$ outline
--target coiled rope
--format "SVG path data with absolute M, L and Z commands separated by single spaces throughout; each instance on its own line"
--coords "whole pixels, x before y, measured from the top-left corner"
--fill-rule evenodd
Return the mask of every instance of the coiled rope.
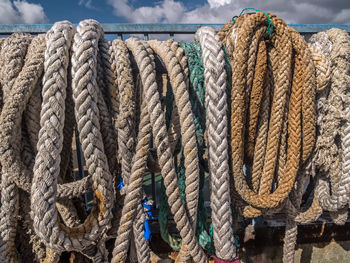
M 285 200 L 293 186 L 299 166 L 307 160 L 312 150 L 315 138 L 315 117 L 313 96 L 315 88 L 315 71 L 313 63 L 309 63 L 311 58 L 305 42 L 294 30 L 289 27 L 278 17 L 270 15 L 274 30 L 270 38 L 271 42 L 266 52 L 263 38 L 267 25 L 267 19 L 264 13 L 257 13 L 250 15 L 245 15 L 237 19 L 235 28 L 240 37 L 232 40 L 234 44 L 234 49 L 232 59 L 232 74 L 231 129 L 232 165 L 236 192 L 251 206 L 245 206 L 243 214 L 249 217 L 254 217 L 260 215 L 263 209 L 269 209 L 277 207 Z M 257 85 L 249 86 L 248 63 L 249 45 L 254 45 L 253 50 L 260 51 L 255 53 L 257 66 L 260 60 L 266 61 L 266 54 L 271 67 L 274 80 L 274 88 L 270 115 L 268 119 L 269 125 L 266 135 L 266 149 L 261 173 L 255 170 L 255 157 L 253 161 L 252 185 L 258 187 L 256 193 L 247 183 L 242 170 L 244 161 L 243 156 L 247 155 L 247 164 L 249 164 L 249 156 L 256 156 L 255 152 L 264 150 L 257 147 L 258 141 L 255 145 L 254 155 L 246 149 L 243 140 L 245 117 L 250 121 L 255 131 L 257 117 L 255 112 L 259 112 L 259 107 L 264 88 L 262 79 L 264 72 L 256 73 Z M 288 132 L 287 144 L 286 167 L 285 172 L 281 173 L 277 165 L 280 161 L 278 151 L 280 143 L 277 138 L 281 137 L 284 129 Z M 276 166 L 278 175 L 278 187 L 271 193 Z M 288 127 L 283 129 L 283 123 L 287 123 L 279 116 L 285 116 L 288 121 Z M 292 65 L 292 48 L 296 53 L 294 65 Z M 294 74 L 291 80 L 291 72 L 293 68 Z M 264 70 L 260 65 L 257 70 Z M 304 137 L 301 136 L 302 128 Z M 227 50 L 233 50 L 232 46 Z M 302 158 L 300 163 L 298 157 Z M 255 34 L 255 38 L 251 37 Z
M 155 41 L 142 41 L 135 39 L 107 41 L 101 26 L 95 20 L 83 20 L 76 28 L 67 21 L 56 23 L 47 34 L 34 37 L 24 34 L 15 34 L 0 41 L 0 120 L 1 152 L 0 262 L 21 262 L 24 258 L 35 257 L 38 262 L 58 262 L 63 251 L 72 251 L 70 260 L 99 262 L 154 261 L 149 240 L 147 196 L 143 188 L 143 178 L 151 171 L 162 175 L 159 223 L 162 237 L 179 253 L 175 262 L 208 262 L 204 249 L 214 256 L 215 262 L 237 262 L 233 212 L 249 218 L 281 212 L 286 215 L 286 231 L 284 239 L 283 262 L 293 262 L 297 233 L 297 225 L 316 221 L 324 210 L 329 211 L 335 223 L 344 224 L 347 219 L 350 190 L 348 155 L 349 120 L 347 115 L 350 62 L 350 43 L 346 32 L 334 29 L 312 36 L 309 46 L 302 37 L 277 16 L 254 10 L 258 13 L 242 15 L 226 24 L 218 34 L 210 27 L 199 28 L 195 36 L 195 42 Z M 72 169 L 72 139 L 74 131 L 79 138 L 88 175 L 77 180 Z M 211 228 L 205 211 L 203 190 L 207 173 L 210 181 Z M 169 234 L 168 217 L 171 212 L 181 237 Z M 86 212 L 82 195 L 92 194 L 93 200 Z M 305 190 L 305 184 L 310 184 L 313 191 Z

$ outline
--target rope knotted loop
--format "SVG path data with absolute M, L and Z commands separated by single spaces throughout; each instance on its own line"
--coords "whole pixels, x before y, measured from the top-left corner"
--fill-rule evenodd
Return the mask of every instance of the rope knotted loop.
M 73 250 L 82 251 L 92 244 L 97 244 L 104 236 L 109 227 L 114 198 L 112 178 L 109 170 L 100 129 L 96 76 L 98 42 L 104 35 L 101 27 L 95 20 L 86 20 L 79 23 L 76 34 L 73 26 L 68 22 L 56 23 L 46 35 L 47 44 L 45 70 L 43 81 L 41 120 L 41 126 L 37 148 L 38 152 L 35 160 L 34 175 L 31 194 L 32 211 L 35 231 L 48 247 L 56 251 Z M 57 177 L 60 172 L 60 154 L 62 150 L 65 103 L 67 91 L 67 70 L 69 62 L 69 49 L 72 43 L 74 34 L 73 53 L 71 61 L 72 65 L 72 82 L 73 98 L 75 105 L 75 115 L 81 144 L 88 171 L 91 176 L 95 204 L 91 212 L 83 224 L 76 227 L 68 227 L 62 224 L 58 216 L 56 207 L 57 191 Z

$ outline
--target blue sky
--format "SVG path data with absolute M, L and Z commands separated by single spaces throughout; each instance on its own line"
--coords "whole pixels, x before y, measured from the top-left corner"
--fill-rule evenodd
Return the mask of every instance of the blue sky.
M 92 7 L 90 8 L 86 6 L 83 1 L 80 5 L 78 0 L 63 0 L 59 1 L 31 1 L 29 2 L 41 4 L 45 11 L 50 23 L 57 21 L 65 20 L 69 20 L 73 23 L 77 23 L 82 20 L 88 18 L 96 19 L 98 21 L 102 23 L 116 23 L 127 22 L 125 18 L 116 16 L 113 13 L 113 8 L 105 1 L 92 1 Z
M 262 1 L 250 0 L 196 0 L 192 1 L 172 0 L 159 0 L 157 1 L 145 0 L 37 0 L 0 0 L 0 23 L 53 23 L 57 21 L 66 20 L 76 23 L 87 18 L 92 18 L 97 20 L 101 23 L 121 23 L 126 22 L 139 23 L 224 23 L 229 20 L 232 16 L 237 15 L 244 7 L 253 7 L 275 13 L 281 17 L 288 23 L 329 23 L 350 24 L 350 0 L 266 0 Z

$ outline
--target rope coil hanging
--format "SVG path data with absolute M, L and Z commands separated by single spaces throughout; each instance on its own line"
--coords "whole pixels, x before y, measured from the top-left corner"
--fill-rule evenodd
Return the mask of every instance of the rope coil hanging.
M 259 42 L 264 42 L 262 31 L 267 25 L 266 15 L 260 13 L 240 17 L 233 27 L 240 37 L 233 39 L 234 49 L 231 63 L 233 68 L 232 82 L 231 125 L 232 166 L 236 191 L 250 206 L 245 206 L 243 215 L 254 217 L 261 214 L 262 209 L 269 209 L 278 207 L 285 200 L 293 186 L 299 166 L 299 156 L 304 163 L 309 156 L 315 140 L 315 117 L 313 95 L 315 87 L 315 71 L 313 63 L 307 63 L 311 60 L 305 41 L 294 30 L 290 28 L 277 16 L 269 15 L 274 27 L 268 47 L 263 44 L 259 44 L 259 51 L 268 48 L 267 52 L 262 51 L 260 58 L 266 61 L 266 54 L 270 60 L 274 83 L 274 89 L 270 112 L 268 132 L 266 132 L 265 155 L 262 173 L 254 170 L 254 163 L 252 174 L 252 185 L 260 185 L 258 193 L 251 189 L 247 183 L 242 170 L 244 159 L 249 164 L 249 157 L 255 156 L 245 148 L 247 144 L 243 144 L 244 134 L 244 123 L 252 123 L 253 129 L 257 120 L 255 112 L 259 112 L 259 108 L 262 92 L 256 89 L 267 89 L 262 85 L 254 85 L 254 81 L 249 81 L 250 75 L 246 75 L 249 65 L 249 46 Z M 279 116 L 285 116 L 288 121 L 287 131 L 288 135 L 287 142 L 286 168 L 284 173 L 279 172 L 280 167 L 278 150 L 280 143 L 278 139 L 282 134 L 284 120 Z M 278 187 L 271 193 L 275 170 L 278 175 Z M 294 65 L 292 63 L 292 48 L 296 53 Z M 261 73 L 257 73 L 258 84 L 261 84 Z M 259 52 L 257 55 L 256 66 L 259 62 Z M 293 78 L 291 79 L 292 65 L 294 72 Z M 263 151 L 260 147 L 253 151 Z M 301 66 L 306 69 L 301 71 Z M 253 140 L 248 137 L 248 142 Z M 252 38 L 255 33 L 256 39 Z M 249 82 L 253 84 L 252 88 Z
M 96 56 L 98 42 L 102 33 L 100 26 L 95 21 L 82 21 L 74 37 L 72 63 L 72 82 L 73 98 L 75 102 L 75 111 L 80 139 L 88 170 L 92 177 L 96 206 L 82 226 L 70 228 L 63 225 L 58 221 L 57 212 L 55 208 L 55 194 L 57 187 L 57 176 L 59 172 L 60 152 L 62 150 L 64 113 L 64 103 L 67 85 L 66 72 L 68 64 L 68 49 L 73 36 L 73 27 L 68 23 L 57 24 L 57 32 L 52 31 L 52 41 L 56 40 L 57 46 L 50 44 L 46 54 L 52 58 L 51 63 L 46 63 L 43 88 L 43 102 L 41 116 L 41 129 L 39 133 L 38 150 L 35 163 L 32 190 L 32 206 L 34 226 L 36 232 L 47 246 L 59 251 L 68 250 L 83 250 L 88 246 L 103 237 L 111 218 L 112 203 L 107 200 L 113 200 L 112 179 L 110 175 L 103 147 L 98 118 L 99 112 L 97 107 L 98 99 L 96 90 Z M 58 68 L 62 74 L 55 74 Z M 50 37 L 50 33 L 46 36 Z
M 313 35 L 308 45 L 303 37 L 276 15 L 254 9 L 255 13 L 243 14 L 229 22 L 217 34 L 211 27 L 202 27 L 195 33 L 195 42 L 126 40 L 106 40 L 100 23 L 93 20 L 83 20 L 76 28 L 67 21 L 57 23 L 44 35 L 15 34 L 0 40 L 0 125 L 1 145 L 0 262 L 21 262 L 27 257 L 34 257 L 39 262 L 59 262 L 62 252 L 69 251 L 71 259 L 80 262 L 153 262 L 159 259 L 152 251 L 149 236 L 150 207 L 144 185 L 144 178 L 152 172 L 160 175 L 162 180 L 159 221 L 161 237 L 177 251 L 176 262 L 208 262 L 208 254 L 217 262 L 238 262 L 237 241 L 235 237 L 238 212 L 247 218 L 284 213 L 286 221 L 282 262 L 293 262 L 298 225 L 316 221 L 325 209 L 337 225 L 347 222 L 350 188 L 348 157 L 349 120 L 347 115 L 350 62 L 350 43 L 346 31 L 335 29 Z M 82 152 L 87 175 L 77 179 L 72 166 L 72 142 L 74 131 L 78 137 L 78 150 Z M 207 219 L 203 191 L 209 177 L 211 217 Z M 179 233 L 178 237 L 169 233 L 168 220 L 171 213 Z

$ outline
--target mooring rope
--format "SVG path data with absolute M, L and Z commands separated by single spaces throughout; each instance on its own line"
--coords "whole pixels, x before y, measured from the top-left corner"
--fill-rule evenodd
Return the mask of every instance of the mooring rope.
M 312 204 L 307 210 L 302 212 L 300 206 L 305 184 L 308 178 L 307 175 L 312 175 L 313 180 L 317 180 L 315 168 L 315 160 L 317 153 L 317 147 L 313 152 L 305 168 L 300 171 L 298 177 L 296 184 L 291 194 L 292 194 L 286 202 L 285 208 L 286 216 L 286 227 L 284 239 L 283 254 L 283 262 L 294 262 L 294 258 L 297 234 L 298 233 L 297 222 L 302 223 L 306 223 L 314 221 L 318 219 L 322 212 L 322 209 L 317 198 L 317 191 L 315 188 Z M 328 60 L 315 45 L 309 44 L 308 46 L 311 52 L 312 57 L 316 70 L 317 84 L 316 88 L 317 92 L 317 101 L 316 105 L 317 115 L 317 127 L 320 132 L 320 126 L 324 113 L 324 108 L 321 102 L 326 93 L 330 77 L 330 64 Z
M 243 174 L 242 166 L 244 162 L 242 158 L 245 148 L 242 140 L 244 120 L 247 115 L 249 122 L 251 113 L 258 111 L 253 107 L 260 104 L 254 101 L 261 101 L 261 96 L 262 92 L 254 89 L 264 87 L 260 85 L 255 88 L 254 81 L 252 88 L 244 89 L 245 85 L 249 85 L 247 72 L 248 68 L 249 46 L 257 42 L 251 39 L 254 34 L 263 43 L 261 28 L 267 28 L 267 16 L 263 13 L 257 13 L 250 15 L 245 15 L 236 20 L 236 24 L 232 26 L 241 37 L 233 39 L 234 47 L 227 48 L 233 50 L 232 62 L 233 72 L 232 78 L 231 127 L 232 167 L 234 176 L 235 188 L 242 198 L 252 206 L 244 208 L 244 216 L 254 217 L 261 214 L 262 209 L 268 209 L 277 207 L 285 200 L 293 186 L 299 165 L 299 155 L 302 159 L 302 164 L 308 158 L 313 147 L 315 132 L 313 105 L 312 101 L 315 81 L 313 63 L 309 63 L 310 57 L 305 41 L 279 18 L 273 15 L 269 15 L 274 29 L 271 38 L 271 47 L 266 51 L 271 62 L 275 89 L 272 101 L 267 136 L 263 169 L 260 177 L 256 178 L 256 172 L 253 167 L 252 178 L 252 185 L 259 185 L 258 193 L 249 187 Z M 278 150 L 280 143 L 278 139 L 282 133 L 284 120 L 280 116 L 288 117 L 288 131 L 286 165 L 285 173 L 278 172 L 278 187 L 271 193 L 274 175 L 279 158 Z M 296 51 L 294 75 L 290 80 L 292 67 L 292 48 Z M 256 79 L 261 83 L 261 73 L 257 73 Z M 256 122 L 256 114 L 253 114 L 252 123 Z M 301 145 L 301 129 L 303 129 L 303 142 Z M 264 52 L 259 57 L 264 60 L 266 56 Z M 256 64 L 260 63 L 258 52 Z M 265 48 L 259 43 L 260 47 L 259 51 Z M 301 67 L 309 68 L 301 72 Z M 249 153 L 246 158 L 249 165 Z M 254 102 L 243 102 L 249 99 Z M 247 105 L 253 105 L 249 110 Z M 255 148 L 255 150 L 261 151 L 263 149 Z M 257 70 L 261 70 L 260 66 Z
M 234 245 L 234 236 L 232 228 L 232 221 L 230 193 L 229 163 L 228 148 L 228 138 L 226 84 L 226 77 L 224 53 L 219 38 L 211 27 L 202 27 L 196 32 L 195 39 L 200 42 L 203 54 L 204 75 L 206 90 L 205 104 L 206 110 L 206 122 L 208 141 L 208 154 L 209 168 L 211 183 L 211 199 L 210 197 L 212 211 L 211 216 L 213 224 L 213 233 L 216 256 L 224 260 L 233 260 L 236 256 L 236 249 Z
M 330 211 L 331 216 L 336 224 L 344 224 L 348 216 L 348 208 L 346 207 L 349 201 L 350 179 L 348 175 L 348 151 L 347 142 L 349 135 L 349 120 L 347 114 L 349 103 L 347 98 L 350 81 L 349 70 L 350 72 L 350 45 L 347 32 L 337 29 L 333 29 L 314 35 L 310 40 L 319 46 L 322 52 L 330 57 L 331 67 L 331 77 L 329 93 L 325 95 L 326 99 L 318 102 L 323 104 L 324 112 L 324 116 L 320 121 L 320 134 L 317 139 L 318 156 L 317 161 L 320 171 L 323 175 L 321 175 L 317 186 L 318 196 L 323 209 Z M 329 185 L 331 185 L 331 194 Z
M 18 262 L 14 243 L 16 234 L 19 196 L 18 189 L 15 183 L 12 181 L 14 177 L 18 177 L 19 172 L 13 169 L 13 155 L 20 155 L 21 148 L 20 144 L 21 138 L 21 125 L 22 115 L 30 96 L 34 89 L 43 69 L 45 44 L 44 35 L 40 35 L 32 40 L 30 36 L 20 35 L 19 36 L 13 35 L 11 40 L 15 42 L 7 44 L 18 51 L 13 53 L 9 56 L 17 55 L 17 57 L 10 57 L 7 66 L 4 66 L 2 76 L 6 82 L 3 85 L 5 102 L 1 113 L 0 130 L 3 141 L 1 147 L 1 163 L 2 169 L 1 190 L 1 218 L 0 222 L 1 234 L 1 256 L 2 260 L 10 262 Z M 22 49 L 22 55 L 18 52 Z M 5 48 L 1 49 L 4 53 Z M 28 45 L 28 53 L 26 51 Z
M 105 234 L 110 222 L 114 196 L 112 178 L 109 171 L 100 131 L 96 76 L 97 52 L 98 41 L 103 36 L 102 29 L 98 23 L 92 20 L 87 20 L 80 23 L 74 36 L 72 63 L 72 86 L 77 126 L 88 171 L 92 176 L 94 196 L 96 204 L 83 225 L 72 228 L 65 226 L 59 222 L 55 202 L 55 197 L 57 190 L 57 176 L 59 172 L 60 154 L 62 149 L 64 116 L 67 81 L 66 74 L 69 60 L 68 53 L 74 32 L 71 24 L 67 23 L 56 24 L 47 35 L 48 49 L 46 53 L 47 59 L 43 84 L 43 103 L 41 113 L 41 129 L 39 133 L 38 152 L 35 162 L 32 190 L 32 206 L 34 226 L 36 232 L 47 246 L 57 251 L 72 250 L 82 251 L 91 244 L 98 242 Z M 62 74 L 54 74 L 59 70 Z M 53 166 L 56 169 L 48 169 Z
M 195 232 L 196 229 L 199 184 L 199 163 L 193 115 L 188 93 L 188 82 L 186 81 L 185 72 L 184 67 L 181 67 L 181 57 L 179 60 L 169 46 L 164 43 L 155 41 L 149 41 L 150 45 L 156 54 L 161 58 L 165 65 L 168 72 L 176 106 L 179 114 L 181 137 L 181 143 L 183 148 L 184 156 L 185 180 L 185 202 L 192 227 Z M 180 251 L 180 257 L 184 258 L 178 261 L 180 262 L 188 260 L 186 249 L 182 243 L 182 248 Z M 183 58 L 183 51 L 178 48 L 177 49 Z
M 208 262 L 208 255 L 216 262 L 239 262 L 235 234 L 240 214 L 247 218 L 284 213 L 286 220 L 282 262 L 293 262 L 299 225 L 316 221 L 326 210 L 337 225 L 347 221 L 350 198 L 349 155 L 350 127 L 348 114 L 350 77 L 350 42 L 346 31 L 333 29 L 313 35 L 308 45 L 300 34 L 275 15 L 254 9 L 254 13 L 236 16 L 217 33 L 211 27 L 200 27 L 193 42 L 159 41 L 142 41 L 135 38 L 106 40 L 102 27 L 96 20 L 83 20 L 76 28 L 68 21 L 58 22 L 44 35 L 15 34 L 6 38 L 0 38 L 0 170 L 0 262 L 21 262 L 30 257 L 39 262 L 59 262 L 63 252 L 69 252 L 71 262 L 153 262 L 160 259 L 150 249 L 158 250 L 150 240 L 153 229 L 152 201 L 146 195 L 144 180 L 151 173 L 161 176 L 158 220 L 161 237 L 178 253 L 174 262 Z M 74 133 L 83 156 L 80 161 L 87 171 L 80 179 L 75 176 L 72 145 Z M 207 216 L 204 199 L 205 181 L 209 180 L 211 217 Z M 179 234 L 170 233 L 169 220 L 171 214 Z
M 204 68 L 201 59 L 202 50 L 198 42 L 180 42 L 179 44 L 183 49 L 186 55 L 188 62 L 190 84 L 189 89 L 190 100 L 194 116 L 194 121 L 196 129 L 196 135 L 198 150 L 200 174 L 198 205 L 197 228 L 198 238 L 201 246 L 212 253 L 214 252 L 212 237 L 209 233 L 207 223 L 207 213 L 204 204 L 203 189 L 205 181 L 205 172 L 206 168 L 204 156 L 206 149 L 204 136 L 205 130 L 205 105 Z

